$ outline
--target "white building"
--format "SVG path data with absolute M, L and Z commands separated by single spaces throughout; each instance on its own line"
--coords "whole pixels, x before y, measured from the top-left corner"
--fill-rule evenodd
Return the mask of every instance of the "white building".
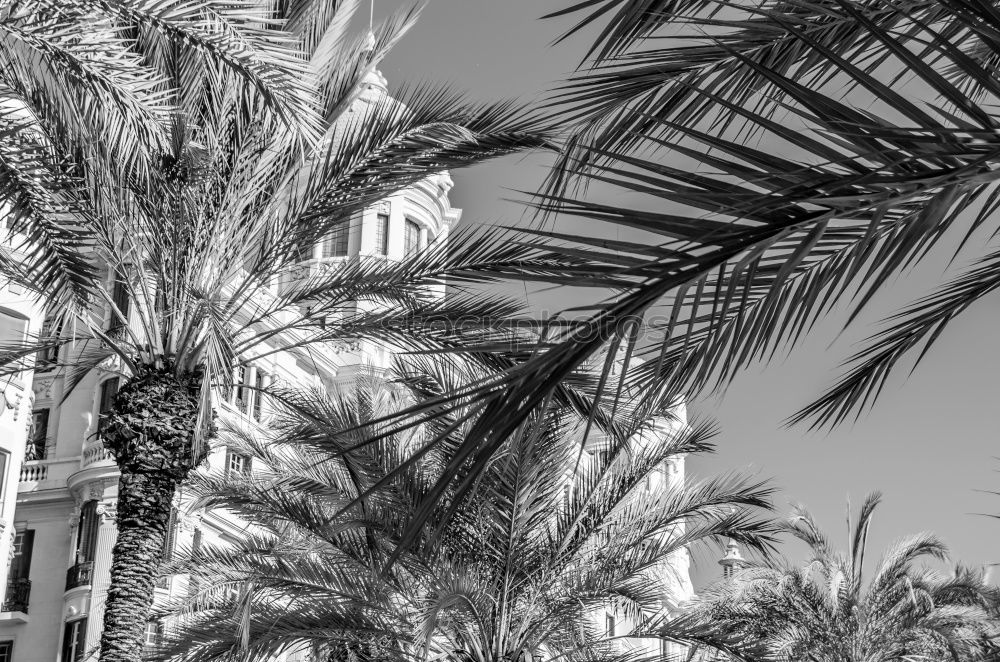
M 660 588 L 660 602 L 657 611 L 643 614 L 644 620 L 674 614 L 682 609 L 683 604 L 695 596 L 690 576 L 690 556 L 687 549 L 683 548 L 674 553 L 651 573 Z M 622 637 L 616 640 L 618 647 L 643 657 L 666 655 L 673 659 L 685 650 L 679 645 L 655 639 L 630 638 L 626 636 L 640 625 L 610 605 L 594 616 L 596 630 L 612 637 Z M 680 455 L 669 458 L 651 475 L 643 489 L 647 495 L 682 488 L 685 480 L 685 456 Z M 671 418 L 658 418 L 650 429 L 643 432 L 633 443 L 641 445 L 645 436 L 654 436 L 660 439 L 672 438 L 687 431 L 686 405 L 681 403 L 671 409 Z M 665 535 L 683 533 L 683 523 L 680 529 Z
M 0 628 L 21 621 L 27 609 L 30 587 L 27 570 L 19 561 L 24 558 L 23 551 L 25 546 L 31 547 L 30 535 L 26 536 L 23 528 L 15 525 L 15 509 L 19 494 L 19 473 L 32 431 L 34 392 L 32 388 L 32 372 L 27 370 L 20 373 L 0 377 L 0 488 L 0 559 L 7 561 L 0 565 L 0 586 L 5 586 L 6 590 L 0 613 Z M 40 331 L 41 317 L 39 309 L 23 290 L 11 284 L 0 287 L 0 346 L 23 341 Z M 0 662 L 12 660 L 13 642 L 0 637 Z

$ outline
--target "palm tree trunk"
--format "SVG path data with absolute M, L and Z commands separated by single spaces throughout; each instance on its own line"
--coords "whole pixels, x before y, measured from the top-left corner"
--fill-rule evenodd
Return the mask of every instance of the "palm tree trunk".
M 100 661 L 105 662 L 137 662 L 141 661 L 145 627 L 152 607 L 155 582 L 162 556 L 167 524 L 177 483 L 169 478 L 141 474 L 127 473 L 123 471 L 119 481 L 118 520 L 118 534 L 113 550 L 110 581 L 104 615 Z
M 200 376 L 194 375 L 177 377 L 168 369 L 149 369 L 133 378 L 119 390 L 108 418 L 102 422 L 102 436 L 106 447 L 114 453 L 120 472 L 117 514 L 118 535 L 114 547 L 101 641 L 100 662 L 141 662 L 145 627 L 150 615 L 156 578 L 162 558 L 164 541 L 176 487 L 186 478 L 198 460 L 192 453 L 192 443 L 198 416 Z

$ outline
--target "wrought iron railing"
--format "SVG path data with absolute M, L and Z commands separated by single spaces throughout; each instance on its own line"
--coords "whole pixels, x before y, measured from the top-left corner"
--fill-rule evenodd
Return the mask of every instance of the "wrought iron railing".
M 27 613 L 30 595 L 31 585 L 31 580 L 24 578 L 17 578 L 8 580 L 4 600 L 2 606 L 2 612 L 18 612 Z
M 66 580 L 66 590 L 67 590 L 91 584 L 93 572 L 93 562 L 80 562 L 68 569 Z

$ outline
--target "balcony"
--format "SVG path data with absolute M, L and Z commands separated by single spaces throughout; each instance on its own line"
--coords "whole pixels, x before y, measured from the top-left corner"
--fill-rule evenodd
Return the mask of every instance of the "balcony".
M 99 464 L 116 466 L 116 462 L 113 453 L 104 446 L 100 439 L 94 442 L 86 444 L 83 451 L 82 467 L 86 468 L 92 465 Z
M 80 458 L 73 458 L 37 460 L 25 461 L 20 470 L 18 490 L 19 493 L 31 492 L 65 486 L 67 479 L 80 467 Z
M 19 482 L 38 482 L 46 480 L 48 476 L 48 465 L 38 461 L 31 461 L 23 465 L 20 472 Z
M 73 566 L 67 570 L 66 585 L 65 590 L 68 591 L 72 589 L 91 584 L 93 572 L 93 562 L 81 562 Z
M 2 612 L 19 612 L 27 615 L 31 586 L 31 580 L 24 578 L 17 578 L 15 579 L 10 579 L 7 583 L 5 598 L 2 605 Z

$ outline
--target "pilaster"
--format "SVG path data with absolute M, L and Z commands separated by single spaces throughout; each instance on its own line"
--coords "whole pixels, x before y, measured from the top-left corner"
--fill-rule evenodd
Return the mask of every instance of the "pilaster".
M 116 515 L 116 502 L 102 503 L 98 508 L 98 513 L 101 517 L 98 533 L 93 574 L 90 613 L 88 617 L 86 646 L 88 650 L 98 646 L 102 629 L 105 603 L 110 582 L 110 571 L 112 556 L 112 550 L 117 536 Z

